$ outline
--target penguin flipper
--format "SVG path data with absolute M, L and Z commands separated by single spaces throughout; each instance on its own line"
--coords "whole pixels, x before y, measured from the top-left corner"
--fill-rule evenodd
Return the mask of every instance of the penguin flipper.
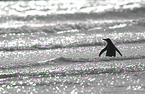
M 107 45 L 104 49 L 103 48 L 99 54 L 99 58 L 103 52 L 107 50 Z
M 121 52 L 115 47 L 117 52 L 122 56 Z

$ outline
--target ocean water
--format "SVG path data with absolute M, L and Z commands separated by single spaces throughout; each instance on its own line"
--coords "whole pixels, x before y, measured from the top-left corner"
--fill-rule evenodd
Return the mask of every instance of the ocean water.
M 144 94 L 145 90 L 145 17 L 145 0 L 45 0 L 41 1 L 35 0 L 0 0 L 0 94 Z M 106 43 L 103 39 L 106 38 L 110 38 L 123 55 L 122 57 L 117 53 L 117 57 L 106 57 L 104 52 L 100 58 L 98 53 L 105 47 Z

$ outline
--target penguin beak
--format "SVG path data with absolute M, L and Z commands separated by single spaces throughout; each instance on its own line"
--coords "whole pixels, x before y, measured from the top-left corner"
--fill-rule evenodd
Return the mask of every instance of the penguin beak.
M 102 39 L 105 40 L 106 42 L 106 39 Z

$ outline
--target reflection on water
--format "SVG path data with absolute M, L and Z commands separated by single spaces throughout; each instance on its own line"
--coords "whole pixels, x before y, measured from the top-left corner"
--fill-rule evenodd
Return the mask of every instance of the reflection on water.
M 145 88 L 145 82 L 144 77 L 145 64 L 144 60 L 145 54 L 145 47 L 144 43 L 145 37 L 144 27 L 145 21 L 144 16 L 145 4 L 145 0 L 78 0 L 47 0 L 39 1 L 35 0 L 31 1 L 27 0 L 15 0 L 7 1 L 1 0 L 0 3 L 0 93 L 17 94 L 17 93 L 38 94 L 77 94 L 107 94 L 105 93 L 114 94 L 119 93 L 123 94 L 125 93 L 130 94 L 137 93 L 144 94 Z M 100 51 L 105 45 L 104 38 L 110 38 L 122 53 L 124 57 L 120 57 L 117 53 L 117 57 L 111 58 L 105 57 L 105 55 L 100 58 L 98 55 Z

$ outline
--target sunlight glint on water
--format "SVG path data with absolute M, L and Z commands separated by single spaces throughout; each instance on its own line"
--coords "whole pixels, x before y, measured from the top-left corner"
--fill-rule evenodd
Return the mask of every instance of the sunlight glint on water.
M 10 0 L 12 1 L 0 1 L 0 93 L 19 94 L 27 93 L 30 94 L 78 94 L 126 94 L 144 94 L 145 90 L 145 74 L 144 76 L 145 64 L 144 60 L 145 56 L 145 35 L 144 30 L 145 18 L 145 1 L 143 0 L 78 0 L 53 0 L 35 1 L 37 0 L 29 1 L 23 1 L 21 0 L 17 1 Z M 107 45 L 103 38 L 110 38 L 118 49 L 120 50 L 123 56 L 121 57 L 117 52 L 115 57 L 106 57 L 106 52 L 103 53 L 101 57 L 99 57 L 99 52 Z

